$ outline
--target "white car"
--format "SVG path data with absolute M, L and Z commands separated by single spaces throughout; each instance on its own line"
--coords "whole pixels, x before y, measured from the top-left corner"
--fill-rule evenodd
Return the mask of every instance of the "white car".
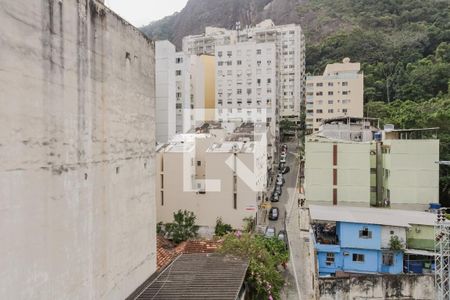
M 275 228 L 273 227 L 267 227 L 265 234 L 265 237 L 270 238 L 275 237 Z
M 280 163 L 286 163 L 286 157 L 281 157 L 280 159 Z

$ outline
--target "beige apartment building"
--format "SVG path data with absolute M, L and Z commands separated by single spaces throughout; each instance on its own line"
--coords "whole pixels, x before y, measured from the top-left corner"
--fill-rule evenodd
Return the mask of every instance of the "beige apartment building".
M 357 117 L 362 118 L 364 102 L 363 96 L 364 90 L 364 78 L 363 74 L 360 70 L 360 63 L 351 63 L 349 58 L 345 58 L 342 63 L 328 64 L 322 76 L 307 76 L 306 85 L 306 127 L 309 132 L 318 132 L 321 124 L 324 120 L 345 116 Z
M 267 181 L 266 146 L 265 133 L 253 133 L 256 127 L 243 124 L 230 133 L 218 123 L 210 122 L 198 128 L 196 132 L 175 136 L 173 140 L 158 149 L 156 157 L 156 190 L 157 216 L 158 222 L 168 223 L 173 221 L 173 213 L 180 209 L 194 212 L 197 218 L 196 223 L 201 227 L 200 234 L 211 235 L 214 231 L 216 220 L 219 216 L 227 223 L 238 229 L 243 227 L 243 219 L 247 217 L 256 217 L 257 209 L 264 196 Z
M 377 128 L 378 120 L 370 119 L 344 117 L 326 121 L 321 127 L 319 131 L 306 137 L 305 154 L 305 197 L 308 203 L 335 205 L 370 206 L 399 208 L 415 210 L 426 210 L 430 203 L 438 202 L 439 171 L 438 166 L 435 162 L 439 159 L 439 141 L 436 134 L 437 129 L 420 129 L 398 130 L 388 126 L 383 131 Z

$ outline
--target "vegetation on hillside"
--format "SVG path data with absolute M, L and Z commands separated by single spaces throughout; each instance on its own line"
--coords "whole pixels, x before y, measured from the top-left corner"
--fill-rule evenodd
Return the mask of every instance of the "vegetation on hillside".
M 450 17 L 448 1 L 444 0 L 312 0 L 307 4 L 300 6 L 300 11 L 312 11 L 327 18 L 335 18 L 346 24 L 352 24 L 351 28 L 344 31 L 337 31 L 317 44 L 307 45 L 307 68 L 309 73 L 316 74 L 323 72 L 325 65 L 329 63 L 341 61 L 345 57 L 349 57 L 354 61 L 362 62 L 362 67 L 365 74 L 365 101 L 382 101 L 387 102 L 395 100 L 425 100 L 448 91 L 448 81 L 450 77 L 449 49 L 450 35 Z

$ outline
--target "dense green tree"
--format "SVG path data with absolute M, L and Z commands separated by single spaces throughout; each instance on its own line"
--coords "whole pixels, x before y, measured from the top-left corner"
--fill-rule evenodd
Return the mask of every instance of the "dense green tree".
M 282 275 L 278 268 L 281 264 L 285 264 L 288 260 L 288 252 L 283 241 L 273 238 L 268 239 L 263 236 L 245 233 L 243 234 L 230 234 L 226 236 L 220 251 L 225 254 L 229 254 L 248 259 L 249 265 L 246 277 L 246 281 L 250 289 L 250 299 L 269 299 L 269 295 L 274 299 L 280 299 L 280 292 L 284 284 L 284 280 Z
M 183 241 L 185 241 L 196 236 L 199 228 L 195 223 L 196 217 L 194 213 L 189 211 L 184 210 L 184 211 L 180 210 L 173 214 L 174 218 L 174 222 L 165 224 L 165 229 L 168 235 L 173 241 L 173 242 L 177 244 Z

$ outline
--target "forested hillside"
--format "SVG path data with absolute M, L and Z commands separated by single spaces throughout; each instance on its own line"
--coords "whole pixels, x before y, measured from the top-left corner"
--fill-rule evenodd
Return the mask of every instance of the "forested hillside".
M 300 24 L 305 32 L 307 43 L 307 71 L 311 74 L 320 74 L 327 63 L 340 61 L 345 57 L 350 57 L 352 61 L 361 62 L 365 77 L 365 91 L 366 111 L 369 116 L 381 118 L 384 123 L 391 123 L 401 128 L 440 126 L 441 152 L 441 160 L 450 160 L 450 99 L 449 92 L 450 70 L 450 2 L 446 0 L 190 0 L 184 10 L 178 14 L 152 24 L 144 29 L 150 36 L 168 38 L 179 44 L 181 35 L 200 33 L 205 26 L 219 26 L 231 28 L 238 19 L 245 25 L 252 24 L 266 18 L 272 18 L 277 24 L 294 23 Z M 441 167 L 441 200 L 446 202 L 450 207 L 450 167 Z M 205 4 L 215 4 L 218 9 L 206 11 Z M 181 20 L 189 20 L 189 26 L 183 26 Z

